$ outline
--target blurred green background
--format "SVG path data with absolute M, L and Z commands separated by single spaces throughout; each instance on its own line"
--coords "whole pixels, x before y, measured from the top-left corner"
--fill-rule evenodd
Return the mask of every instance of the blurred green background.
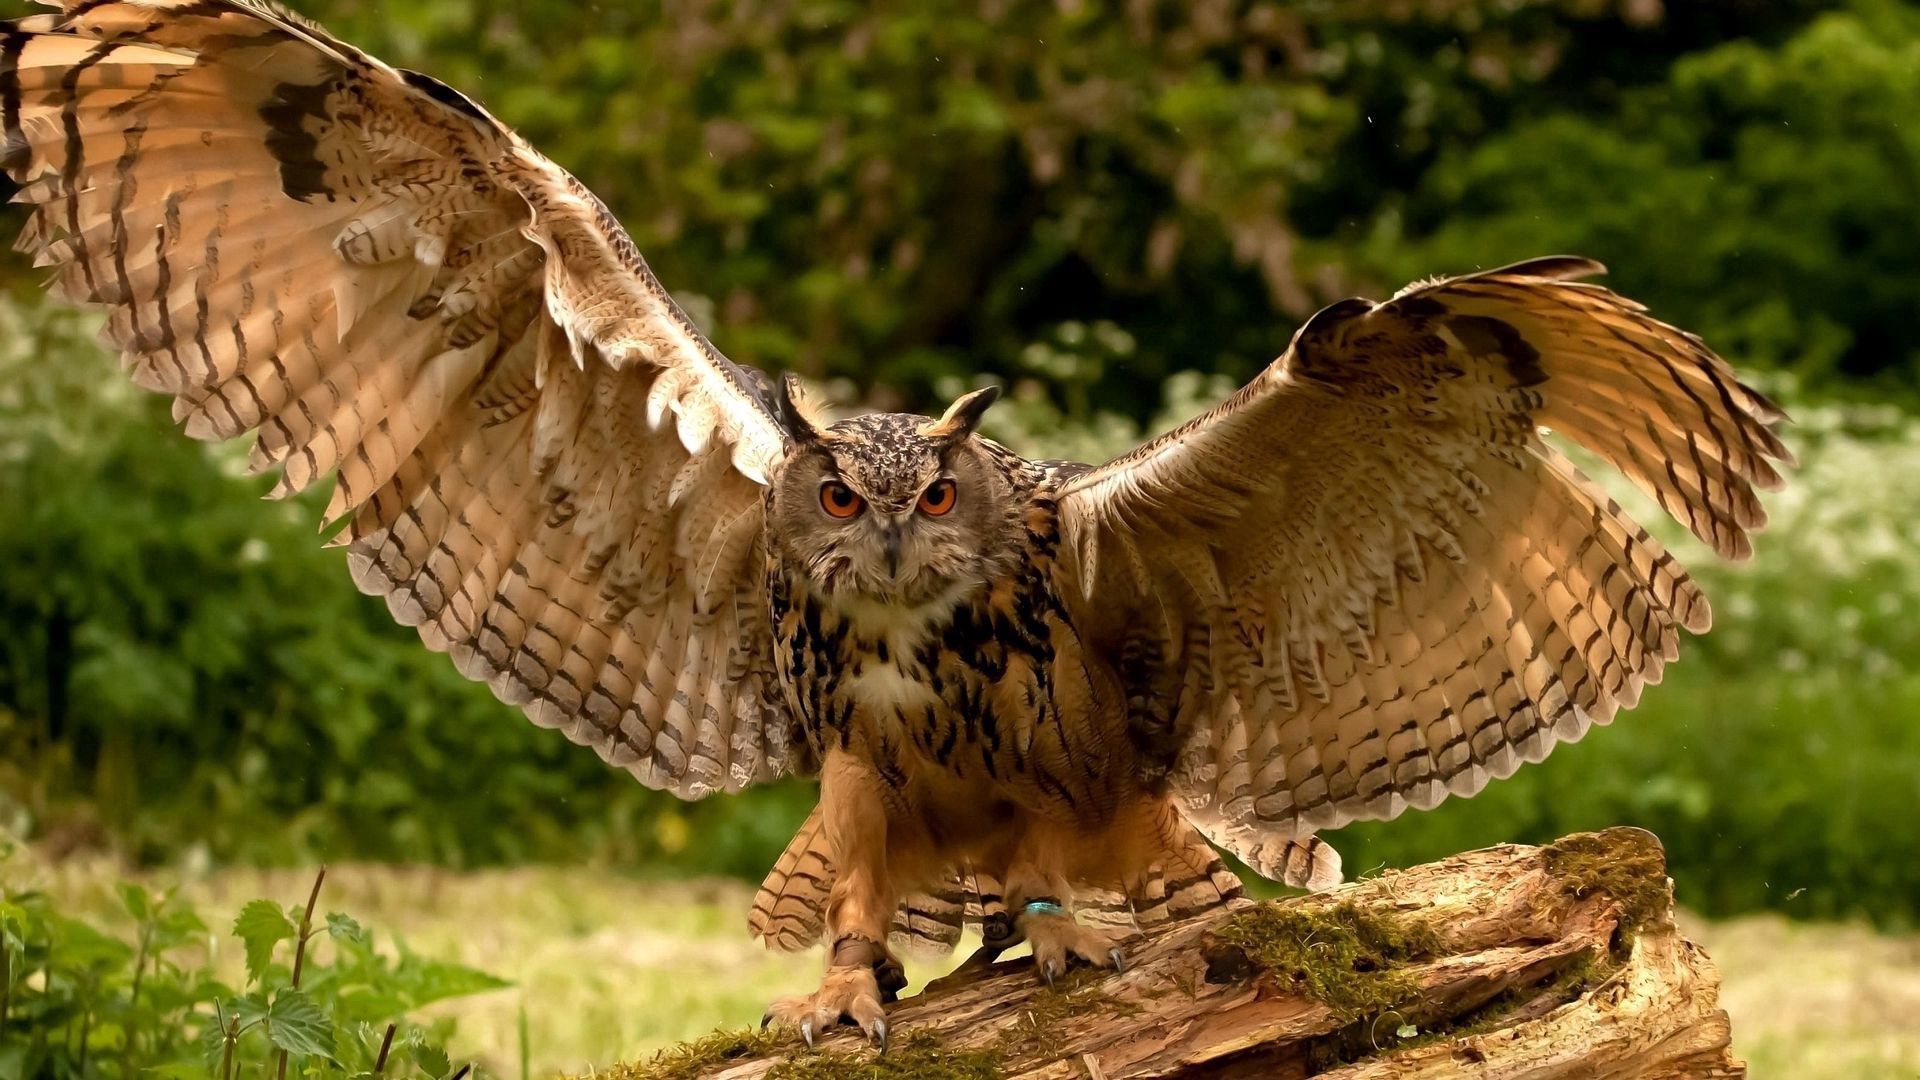
M 1351 874 L 1498 842 L 1631 822 L 1664 838 L 1682 903 L 1713 917 L 1761 910 L 1911 928 L 1920 906 L 1920 342 L 1920 3 L 1722 0 L 1361 0 L 1339 3 L 955 0 L 879 6 L 836 0 L 576 4 L 573 0 L 305 0 L 298 6 L 349 40 L 469 91 L 606 199 L 677 296 L 735 360 L 824 380 L 841 400 L 920 410 L 991 377 L 1012 388 L 989 432 L 1025 452 L 1099 458 L 1223 395 L 1275 356 L 1304 317 L 1336 298 L 1558 251 L 1601 258 L 1615 287 L 1705 338 L 1788 405 L 1801 463 L 1749 565 L 1721 566 L 1637 501 L 1707 583 L 1719 620 L 1633 713 L 1472 800 L 1331 835 Z M 350 588 L 338 554 L 317 547 L 318 503 L 263 504 L 236 451 L 188 443 L 90 340 L 94 321 L 43 304 L 36 274 L 16 258 L 0 270 L 0 825 L 53 855 L 109 850 L 141 866 L 306 864 L 370 859 L 460 868 L 529 862 L 597 865 L 642 875 L 759 877 L 812 799 L 799 783 L 689 806 L 651 792 L 491 700 Z

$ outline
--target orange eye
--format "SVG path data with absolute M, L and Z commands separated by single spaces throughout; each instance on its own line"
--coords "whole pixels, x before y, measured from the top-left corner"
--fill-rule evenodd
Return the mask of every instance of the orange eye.
M 843 519 L 853 518 L 864 509 L 865 500 L 845 484 L 837 481 L 830 481 L 822 486 L 820 496 L 822 507 L 833 517 Z
M 943 516 L 953 509 L 957 500 L 956 484 L 950 480 L 941 480 L 930 486 L 923 492 L 918 504 L 920 511 L 930 516 Z

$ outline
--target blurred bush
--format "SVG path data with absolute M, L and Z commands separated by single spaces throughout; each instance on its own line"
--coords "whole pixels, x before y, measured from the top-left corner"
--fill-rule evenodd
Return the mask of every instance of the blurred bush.
M 1657 83 L 1623 91 L 1607 115 L 1556 113 L 1526 120 L 1475 144 L 1449 147 L 1366 242 L 1359 259 L 1388 281 L 1464 266 L 1512 261 L 1552 249 L 1587 253 L 1610 263 L 1615 287 L 1653 305 L 1667 319 L 1701 333 L 1743 364 L 1790 368 L 1818 387 L 1865 382 L 1908 398 L 1920 380 L 1920 339 L 1915 318 L 1920 228 L 1920 134 L 1920 6 L 1869 1 L 1822 17 L 1773 48 L 1749 39 L 1684 57 Z
M 356 42 L 471 91 L 608 199 L 667 283 L 737 359 L 829 380 L 843 399 L 920 408 L 994 375 L 1011 385 L 989 431 L 1025 451 L 1097 459 L 1221 396 L 1278 352 L 1303 316 L 1336 297 L 1561 249 L 1604 258 L 1619 286 L 1749 365 L 1791 370 L 1804 461 L 1750 567 L 1718 568 L 1683 543 L 1719 605 L 1720 624 L 1619 724 L 1469 801 L 1336 836 L 1352 869 L 1584 827 L 1636 821 L 1666 837 L 1684 898 L 1709 910 L 1864 911 L 1888 923 L 1920 913 L 1920 840 L 1884 823 L 1920 820 L 1920 572 L 1906 535 L 1920 469 L 1914 422 L 1893 411 L 1819 401 L 1910 400 L 1920 379 L 1920 216 L 1920 7 L 1888 0 L 1830 4 L 1749 0 L 1389 0 L 1295 6 L 1242 0 L 866 5 L 830 0 L 585 5 L 548 0 L 310 0 L 301 6 Z M 804 785 L 688 806 L 657 796 L 511 714 L 350 589 L 336 556 L 317 549 L 314 502 L 263 505 L 236 452 L 194 445 L 167 430 L 165 406 L 126 388 L 88 337 L 89 321 L 25 301 L 0 304 L 0 806 L 56 845 L 113 842 L 141 856 L 309 862 L 323 856 L 474 862 L 597 858 L 662 870 L 759 874 L 811 799 Z M 21 295 L 35 276 L 14 264 L 0 278 Z

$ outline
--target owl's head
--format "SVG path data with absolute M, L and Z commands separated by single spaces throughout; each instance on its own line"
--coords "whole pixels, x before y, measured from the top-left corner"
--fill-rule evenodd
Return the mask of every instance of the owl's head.
M 794 404 L 791 383 L 782 383 L 779 395 L 780 414 L 791 440 L 787 457 L 771 479 L 768 540 L 780 561 L 821 596 L 853 602 L 870 601 L 898 607 L 918 607 L 959 595 L 990 578 L 1015 551 L 1017 516 L 1010 482 L 973 431 L 999 392 L 993 387 L 961 397 L 939 419 L 907 414 L 870 414 L 819 427 Z

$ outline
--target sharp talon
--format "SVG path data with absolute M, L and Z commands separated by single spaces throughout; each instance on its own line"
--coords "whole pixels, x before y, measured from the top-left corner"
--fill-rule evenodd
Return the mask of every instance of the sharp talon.
M 772 1013 L 767 1011 L 763 1016 L 760 1022 L 759 1029 L 764 1031 L 769 1027 L 773 1019 Z
M 1122 950 L 1116 947 L 1110 950 L 1108 954 L 1116 973 L 1124 973 L 1126 969 L 1125 958 Z
M 1055 964 L 1050 961 L 1042 967 L 1043 979 L 1050 990 L 1055 988 Z
M 808 1048 L 813 1050 L 815 1043 L 812 1017 L 806 1017 L 800 1023 L 800 1031 Z
M 886 1053 L 888 1046 L 888 1037 L 889 1031 L 887 1023 L 883 1018 L 875 1021 L 872 1034 L 878 1048 L 878 1052 L 882 1055 Z

